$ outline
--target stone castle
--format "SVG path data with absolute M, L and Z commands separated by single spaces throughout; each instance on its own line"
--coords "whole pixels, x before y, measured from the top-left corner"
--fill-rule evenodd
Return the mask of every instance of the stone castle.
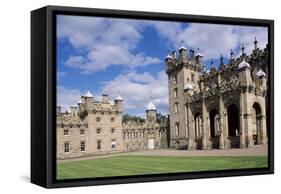
M 195 50 L 191 50 L 187 54 L 187 48 L 182 44 L 179 50 L 179 55 L 177 58 L 177 52 L 170 53 L 165 57 L 166 67 L 166 72 L 168 76 L 170 125 L 170 146 L 179 148 L 183 147 L 190 150 L 197 149 L 208 149 L 217 148 L 222 149 L 238 147 L 252 147 L 257 144 L 267 144 L 267 138 L 266 114 L 267 110 L 267 89 L 268 55 L 268 47 L 259 50 L 256 38 L 254 44 L 254 49 L 250 55 L 246 54 L 243 44 L 241 49 L 242 53 L 238 58 L 234 58 L 233 50 L 230 53 L 230 59 L 228 63 L 224 63 L 223 57 L 221 55 L 219 67 L 215 68 L 214 64 L 212 59 L 210 71 L 206 71 L 203 62 L 203 56 L 199 51 L 195 54 Z
M 252 147 L 259 144 L 267 144 L 267 127 L 266 123 L 267 97 L 268 47 L 262 49 L 258 48 L 258 41 L 254 40 L 254 49 L 250 55 L 246 55 L 244 45 L 241 49 L 243 53 L 238 58 L 234 58 L 234 54 L 231 50 L 229 63 L 225 64 L 222 55 L 218 69 L 211 60 L 211 69 L 206 71 L 203 61 L 203 54 L 190 49 L 188 54 L 183 42 L 178 51 L 178 58 L 176 51 L 169 53 L 165 58 L 169 92 L 169 116 L 159 121 L 156 115 L 156 107 L 150 99 L 146 109 L 146 118 L 144 122 L 138 121 L 123 121 L 123 99 L 120 95 L 111 103 L 108 95 L 102 95 L 101 101 L 97 101 L 89 91 L 81 97 L 78 104 L 70 107 L 70 113 L 61 111 L 61 107 L 57 107 L 57 159 L 88 156 L 101 154 L 172 147 L 179 149 L 219 149 Z
M 138 121 L 132 121 L 122 122 L 123 104 L 123 99 L 120 95 L 111 103 L 108 95 L 102 95 L 101 101 L 96 101 L 89 90 L 85 95 L 81 96 L 81 100 L 78 102 L 78 106 L 75 105 L 70 107 L 70 113 L 61 111 L 61 107 L 57 106 L 57 158 L 60 159 L 87 156 L 120 152 L 134 151 L 148 149 L 157 149 L 167 147 L 167 137 L 166 133 L 168 124 L 166 119 L 159 122 L 157 122 L 156 113 L 156 106 L 150 101 L 147 106 L 146 113 L 146 118 L 144 122 Z

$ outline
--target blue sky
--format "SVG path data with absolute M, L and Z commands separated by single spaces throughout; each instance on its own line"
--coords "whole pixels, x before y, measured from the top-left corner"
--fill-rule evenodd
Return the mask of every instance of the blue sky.
M 182 40 L 188 49 L 195 49 L 200 48 L 200 52 L 204 55 L 204 62 L 208 70 L 210 64 L 210 60 L 214 59 L 215 65 L 218 65 L 219 58 L 222 53 L 227 63 L 229 57 L 230 49 L 233 49 L 235 56 L 239 56 L 241 44 L 245 44 L 246 52 L 250 53 L 253 48 L 253 41 L 255 36 L 259 42 L 259 47 L 264 48 L 268 40 L 267 33 L 267 28 L 259 27 L 189 23 L 140 20 L 119 19 L 78 16 L 65 16 L 61 15 L 57 17 L 57 93 L 58 104 L 67 110 L 69 105 L 77 104 L 80 97 L 88 88 L 93 93 L 96 99 L 100 99 L 100 95 L 104 93 L 109 94 L 111 100 L 115 99 L 119 92 L 124 99 L 124 104 L 125 112 L 135 115 L 145 116 L 145 108 L 151 97 L 159 112 L 167 115 L 168 109 L 168 99 L 167 76 L 165 73 L 165 65 L 164 58 L 167 54 L 167 50 L 178 50 Z

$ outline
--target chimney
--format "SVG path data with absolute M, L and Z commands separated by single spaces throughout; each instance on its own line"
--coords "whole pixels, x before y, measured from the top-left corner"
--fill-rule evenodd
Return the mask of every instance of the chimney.
M 102 97 L 102 101 L 101 99 L 102 103 L 109 103 L 109 98 L 107 94 L 103 94 Z
M 70 106 L 71 112 L 72 113 L 70 113 L 72 117 L 76 117 L 78 112 L 78 107 L 74 105 L 75 106 Z

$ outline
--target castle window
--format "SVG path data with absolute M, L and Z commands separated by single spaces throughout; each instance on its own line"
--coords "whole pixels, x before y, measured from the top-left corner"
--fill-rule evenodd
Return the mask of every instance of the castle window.
M 174 84 L 177 84 L 177 75 L 175 75 L 173 80 Z
M 115 133 L 115 128 L 112 128 L 111 131 L 111 133 Z
M 64 152 L 67 153 L 70 151 L 70 146 L 69 142 L 65 142 L 64 145 Z
M 116 140 L 112 140 L 111 144 L 111 148 L 114 150 L 116 147 Z
M 176 130 L 175 132 L 177 137 L 178 135 L 179 137 L 179 123 L 177 122 L 175 126 Z
M 97 143 L 97 150 L 101 150 L 101 140 L 98 140 Z
M 82 152 L 85 151 L 85 141 L 81 141 L 80 144 L 80 149 Z
M 175 113 L 178 113 L 178 103 L 175 103 L 174 105 L 174 109 Z
M 65 136 L 69 135 L 69 130 L 65 129 L 64 132 L 64 134 Z
M 115 118 L 113 117 L 111 117 L 111 122 L 114 122 Z
M 84 129 L 80 129 L 80 135 L 84 135 L 85 134 L 85 130 Z
M 178 96 L 178 88 L 174 88 L 174 98 L 177 98 Z
M 98 116 L 96 119 L 96 122 L 100 122 L 101 120 L 100 116 L 99 118 Z
M 100 134 L 101 133 L 101 129 L 99 128 L 97 128 L 97 134 Z
M 191 74 L 191 81 L 194 82 L 194 74 Z
M 190 80 L 188 77 L 187 79 L 188 83 Z

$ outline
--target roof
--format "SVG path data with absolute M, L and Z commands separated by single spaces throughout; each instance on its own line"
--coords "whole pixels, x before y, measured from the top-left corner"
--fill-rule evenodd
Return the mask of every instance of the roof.
M 186 47 L 182 45 L 183 46 L 180 46 L 179 50 L 187 50 L 187 48 Z
M 84 97 L 93 98 L 93 96 L 89 90 L 88 90 L 86 94 L 85 93 Z
M 259 77 L 265 77 L 266 75 L 266 73 L 261 69 L 255 74 Z
M 193 90 L 193 86 L 190 84 L 185 84 L 184 89 L 185 90 Z
M 242 62 L 238 65 L 238 69 L 240 69 L 246 67 L 250 68 L 250 64 L 246 62 L 244 58 L 243 58 Z
M 122 101 L 123 99 L 120 95 L 120 93 L 115 100 L 118 100 Z
M 203 54 L 199 52 L 195 55 L 195 57 L 199 56 L 197 57 L 203 57 Z
M 151 102 L 153 101 L 150 101 L 147 106 L 147 110 L 156 110 L 156 106 Z
M 169 59 L 173 59 L 171 55 L 169 53 L 165 58 L 165 60 Z
M 182 40 L 181 45 L 179 48 L 179 52 L 181 50 L 187 50 L 187 48 L 183 45 L 183 41 Z

